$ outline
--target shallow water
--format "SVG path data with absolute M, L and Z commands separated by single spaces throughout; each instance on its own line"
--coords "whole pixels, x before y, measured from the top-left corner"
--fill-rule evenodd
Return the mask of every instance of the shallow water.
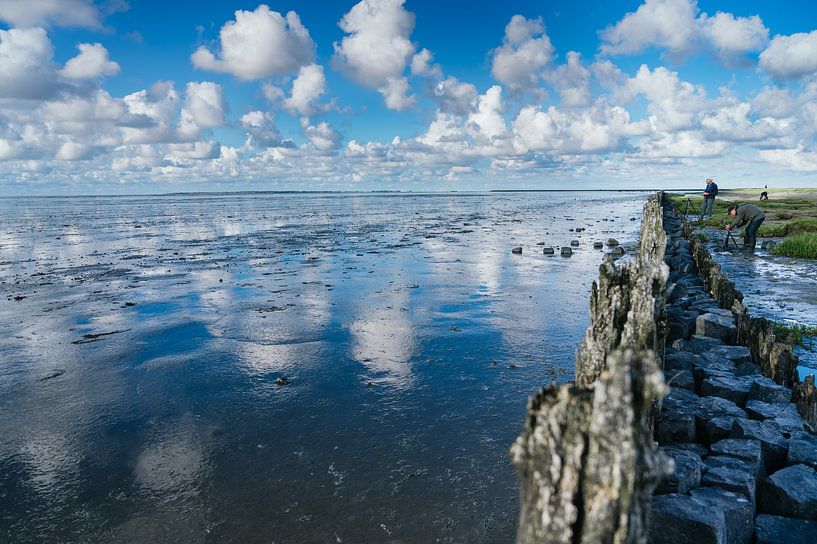
M 575 354 L 588 320 L 588 292 L 604 254 L 591 243 L 613 237 L 631 245 L 637 240 L 643 193 L 499 193 L 464 195 L 246 195 L 0 200 L 0 542 L 507 542 L 513 540 L 517 511 L 517 478 L 506 451 L 521 429 L 527 397 L 546 382 L 571 380 Z M 537 242 L 565 245 L 573 238 L 581 241 L 572 258 L 544 256 Z
M 765 317 L 773 321 L 791 325 L 798 324 L 817 327 L 817 261 L 774 256 L 768 251 L 760 248 L 761 240 L 754 254 L 735 250 L 723 251 L 723 233 L 709 229 L 710 238 L 709 249 L 713 256 L 744 296 L 744 303 L 749 307 L 751 315 Z M 800 359 L 800 377 L 817 372 L 817 339 L 811 339 L 811 350 L 798 346 L 795 350 Z M 738 237 L 738 244 L 743 241 Z

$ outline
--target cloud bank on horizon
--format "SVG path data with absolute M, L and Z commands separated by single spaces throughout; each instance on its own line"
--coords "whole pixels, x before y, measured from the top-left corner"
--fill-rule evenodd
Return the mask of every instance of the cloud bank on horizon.
M 633 11 L 613 7 L 609 15 L 569 18 L 555 6 L 539 13 L 486 14 L 471 30 L 474 40 L 440 37 L 438 15 L 438 3 L 397 0 L 366 0 L 343 7 L 336 17 L 317 7 L 279 11 L 264 3 L 227 12 L 183 9 L 152 28 L 152 12 L 139 18 L 140 2 L 78 0 L 0 1 L 0 194 L 59 192 L 157 192 L 214 189 L 428 189 L 694 186 L 706 176 L 731 179 L 733 186 L 770 183 L 817 186 L 817 29 L 799 28 L 817 8 L 802 3 L 792 20 L 778 20 L 786 34 L 768 26 L 763 14 L 721 11 L 697 0 L 646 0 Z M 172 41 L 177 27 L 187 41 Z M 567 37 L 575 34 L 590 37 L 580 43 Z M 438 27 L 420 32 L 426 20 Z M 465 2 L 458 9 L 477 10 Z

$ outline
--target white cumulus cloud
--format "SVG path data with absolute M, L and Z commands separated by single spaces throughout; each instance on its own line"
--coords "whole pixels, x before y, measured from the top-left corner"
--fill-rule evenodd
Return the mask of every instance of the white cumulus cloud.
M 413 98 L 408 96 L 409 85 L 403 74 L 409 61 L 415 53 L 415 46 L 409 39 L 414 27 L 414 15 L 403 8 L 404 0 L 362 0 L 344 15 L 339 24 L 342 30 L 348 34 L 339 42 L 334 44 L 333 65 L 357 83 L 368 88 L 375 89 L 383 95 L 388 108 L 398 110 L 405 109 L 413 103 Z
M 817 30 L 807 33 L 798 33 L 787 36 L 778 36 L 773 39 L 766 50 L 760 54 L 760 67 L 775 78 L 781 80 L 792 80 L 817 72 Z
M 22 29 L 13 28 L 8 30 L 0 30 L 0 90 L 0 97 L 5 98 L 34 99 L 43 99 L 53 94 L 57 90 L 56 68 L 53 62 L 53 47 L 44 29 L 40 28 Z
M 186 98 L 180 115 L 179 128 L 179 134 L 184 139 L 197 139 L 203 130 L 224 125 L 226 105 L 223 94 L 223 88 L 218 84 L 211 82 L 189 82 L 186 87 Z
M 251 80 L 296 72 L 301 66 L 313 63 L 315 55 L 315 45 L 306 29 L 295 12 L 291 11 L 284 16 L 261 3 L 254 11 L 236 10 L 235 20 L 229 21 L 220 29 L 220 50 L 217 56 L 204 46 L 199 47 L 191 56 L 192 64 L 201 69 L 232 74 L 240 79 Z
M 97 28 L 101 26 L 101 15 L 98 9 L 91 0 L 0 0 L 0 18 L 12 25 L 18 27 L 53 26 Z
M 698 51 L 708 51 L 726 65 L 744 64 L 752 61 L 744 54 L 759 52 L 767 44 L 769 31 L 758 16 L 736 17 L 729 13 L 719 12 L 712 16 L 701 13 L 696 0 L 646 0 L 635 12 L 628 13 L 619 22 L 599 32 L 603 42 L 600 47 L 602 53 L 610 55 L 633 55 L 654 47 L 667 50 L 674 57 L 680 59 Z
M 118 74 L 120 70 L 119 64 L 110 60 L 108 51 L 105 47 L 98 43 L 90 44 L 84 43 L 77 46 L 80 52 L 77 56 L 72 58 L 67 61 L 64 67 L 60 72 L 61 76 L 71 79 L 90 79 L 105 75 L 110 76 Z
M 306 66 L 302 66 L 297 77 L 293 82 L 290 96 L 283 103 L 283 107 L 293 113 L 308 116 L 314 114 L 317 110 L 316 102 L 326 91 L 326 83 L 323 66 L 315 64 Z
M 511 91 L 517 91 L 536 88 L 542 69 L 551 61 L 554 49 L 547 35 L 542 20 L 531 20 L 519 15 L 514 15 L 506 26 L 502 45 L 493 52 L 492 69 L 492 75 L 498 81 L 506 85 Z

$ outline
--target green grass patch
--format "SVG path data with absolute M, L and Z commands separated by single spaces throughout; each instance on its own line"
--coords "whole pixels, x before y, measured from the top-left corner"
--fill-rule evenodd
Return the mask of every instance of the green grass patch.
M 791 213 L 787 212 L 778 212 L 773 214 L 774 219 L 786 220 L 791 219 L 795 216 Z
M 794 234 L 810 232 L 817 232 L 817 218 L 804 218 L 802 219 L 795 219 L 790 222 L 787 233 L 790 234 Z
M 774 329 L 775 335 L 778 340 L 793 344 L 797 344 L 812 350 L 814 346 L 814 341 L 817 336 L 817 327 L 808 326 L 801 324 L 788 325 L 781 323 L 774 323 Z
M 773 248 L 772 254 L 798 258 L 817 259 L 817 232 L 804 232 L 786 237 L 781 243 Z
M 758 230 L 757 237 L 782 237 L 787 234 L 788 228 L 785 223 L 774 223 L 766 224 L 765 221 Z

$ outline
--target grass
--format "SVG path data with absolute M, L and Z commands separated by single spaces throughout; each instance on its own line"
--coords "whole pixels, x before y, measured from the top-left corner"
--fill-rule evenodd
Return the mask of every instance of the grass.
M 775 336 L 782 341 L 803 346 L 810 350 L 813 349 L 814 337 L 817 337 L 817 327 L 808 326 L 801 324 L 788 325 L 781 323 L 775 323 L 774 328 Z
M 772 249 L 772 254 L 798 258 L 817 259 L 817 232 L 802 232 L 787 237 L 778 245 Z

